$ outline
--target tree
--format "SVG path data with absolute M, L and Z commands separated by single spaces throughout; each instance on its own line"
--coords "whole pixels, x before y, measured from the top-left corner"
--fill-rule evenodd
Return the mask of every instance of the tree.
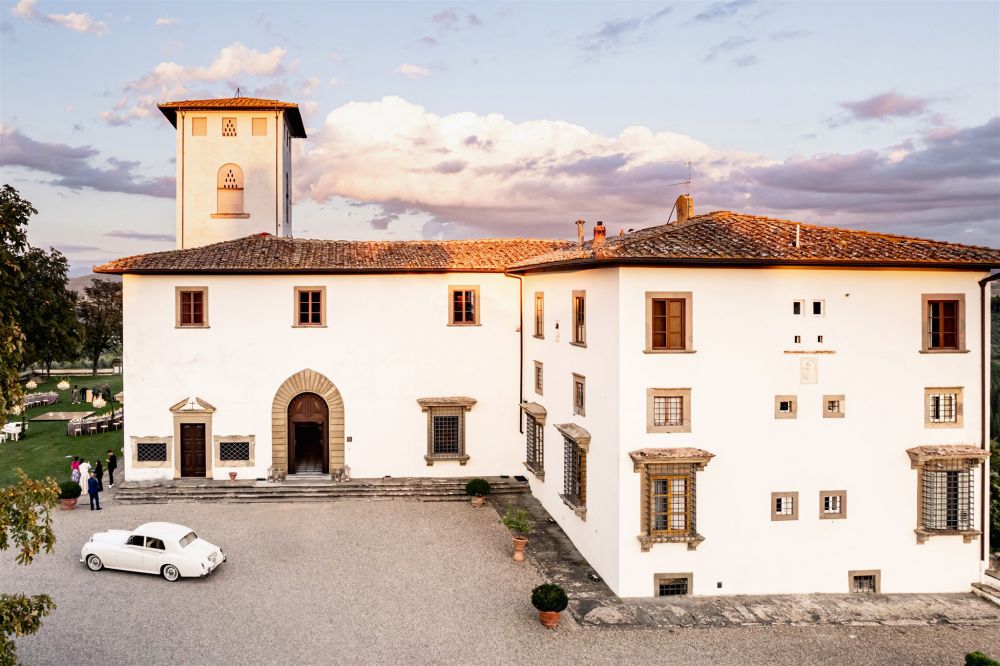
M 20 403 L 22 390 L 18 380 L 23 364 L 23 334 L 18 322 L 20 315 L 18 306 L 23 283 L 21 258 L 28 246 L 25 228 L 30 216 L 38 213 L 27 200 L 23 200 L 15 188 L 5 184 L 0 192 L 0 422 L 5 422 L 12 406 Z
M 122 337 L 122 284 L 101 280 L 94 280 L 85 290 L 84 296 L 79 299 L 77 310 L 81 328 L 83 353 L 91 360 L 93 373 L 96 376 L 100 357 L 106 351 L 116 350 L 120 346 Z
M 31 247 L 24 255 L 22 261 L 23 285 L 20 323 L 25 339 L 24 364 L 39 362 L 45 364 L 47 376 L 51 374 L 52 362 L 76 358 L 79 348 L 76 312 L 76 293 L 68 290 L 68 262 L 62 254 L 53 248 L 47 253 L 41 249 Z
M 19 551 L 16 557 L 17 564 L 29 565 L 40 552 L 50 553 L 54 550 L 56 540 L 52 525 L 51 511 L 55 508 L 58 496 L 58 487 L 52 478 L 41 481 L 29 479 L 23 471 L 18 470 L 20 479 L 17 484 L 0 489 L 0 551 L 5 551 L 12 547 Z M 0 666 L 15 666 L 16 659 L 15 637 L 35 634 L 40 628 L 42 619 L 55 608 L 55 604 L 49 595 L 28 595 L 3 593 L 0 597 Z

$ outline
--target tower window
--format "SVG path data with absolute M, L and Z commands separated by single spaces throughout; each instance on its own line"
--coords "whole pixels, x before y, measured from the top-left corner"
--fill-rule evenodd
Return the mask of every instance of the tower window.
M 222 136 L 227 137 L 233 137 L 237 136 L 237 118 L 222 118 Z
M 191 130 L 192 136 L 207 136 L 207 117 L 193 117 L 191 120 Z
M 267 136 L 267 118 L 252 118 L 252 136 Z
M 250 217 L 244 213 L 244 178 L 242 169 L 237 164 L 229 163 L 220 168 L 217 177 L 217 215 L 226 216 L 243 216 Z

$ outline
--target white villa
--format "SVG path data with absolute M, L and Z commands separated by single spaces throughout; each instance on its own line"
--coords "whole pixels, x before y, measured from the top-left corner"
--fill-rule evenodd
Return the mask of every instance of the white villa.
M 347 464 L 354 477 L 526 475 L 533 493 L 613 590 L 622 596 L 852 592 L 961 592 L 982 579 L 988 557 L 987 412 L 989 307 L 985 280 L 1000 263 L 1000 250 L 813 225 L 723 211 L 695 216 L 690 196 L 679 198 L 675 222 L 607 238 L 601 222 L 574 241 L 533 239 L 422 241 L 298 240 L 291 231 L 291 140 L 306 137 L 297 105 L 271 100 L 238 98 L 166 103 L 159 107 L 177 130 L 177 249 L 115 260 L 95 270 L 124 278 L 124 379 L 128 389 L 124 471 L 127 481 L 189 477 L 265 479 L 272 468 L 293 475 L 331 475 Z

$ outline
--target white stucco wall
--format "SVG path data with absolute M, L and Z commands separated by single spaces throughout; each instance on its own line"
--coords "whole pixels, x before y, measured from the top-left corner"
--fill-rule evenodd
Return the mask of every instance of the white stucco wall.
M 197 396 L 214 406 L 212 435 L 256 435 L 256 466 L 237 470 L 240 478 L 264 477 L 271 462 L 271 408 L 276 391 L 287 378 L 306 367 L 327 376 L 341 392 L 345 407 L 346 461 L 355 477 L 408 476 L 467 476 L 523 473 L 518 424 L 518 280 L 498 274 L 450 274 L 306 276 L 124 276 L 124 363 L 128 405 L 125 429 L 126 459 L 131 459 L 131 437 L 172 435 L 173 419 L 168 407 L 181 400 Z M 479 401 L 466 415 L 466 451 L 471 457 L 466 466 L 448 461 L 426 466 L 426 415 L 417 403 L 418 397 L 469 396 Z M 208 329 L 179 329 L 174 326 L 175 286 L 208 286 Z M 324 328 L 292 328 L 294 286 L 326 286 L 328 327 Z M 448 285 L 480 285 L 481 326 L 448 326 Z M 171 477 L 171 469 L 125 469 L 128 480 Z M 214 470 L 214 478 L 226 478 L 227 467 Z

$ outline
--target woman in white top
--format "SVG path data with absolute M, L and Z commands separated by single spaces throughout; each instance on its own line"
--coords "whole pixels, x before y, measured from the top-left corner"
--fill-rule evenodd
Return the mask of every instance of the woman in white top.
M 88 492 L 87 491 L 87 480 L 89 479 L 89 475 L 91 466 L 88 461 L 81 461 L 79 468 L 80 476 L 80 481 L 81 487 L 84 493 Z

